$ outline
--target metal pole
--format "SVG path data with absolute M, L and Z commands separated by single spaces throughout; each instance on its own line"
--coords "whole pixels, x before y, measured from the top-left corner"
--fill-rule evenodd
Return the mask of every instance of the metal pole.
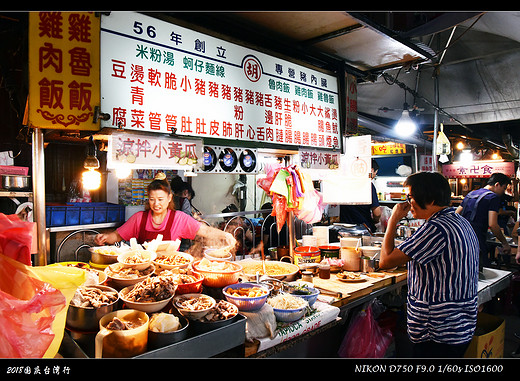
M 289 237 L 289 254 L 292 262 L 294 263 L 294 249 L 296 241 L 295 238 L 294 219 L 294 215 L 293 211 L 289 211 L 288 213 L 287 220 L 287 225 Z
M 45 174 L 44 151 L 44 142 L 43 131 L 39 128 L 34 128 L 32 136 L 32 176 L 33 188 L 34 210 L 34 214 L 37 230 L 37 240 L 38 250 L 36 260 L 36 265 L 43 266 L 47 265 L 47 250 L 46 227 L 45 198 Z
M 433 171 L 438 171 L 436 148 L 438 131 L 439 123 L 439 114 L 438 110 L 439 104 L 439 97 L 438 74 L 438 69 L 437 65 L 434 69 L 434 91 L 435 101 L 434 101 L 437 106 L 434 110 L 434 127 L 432 147 Z

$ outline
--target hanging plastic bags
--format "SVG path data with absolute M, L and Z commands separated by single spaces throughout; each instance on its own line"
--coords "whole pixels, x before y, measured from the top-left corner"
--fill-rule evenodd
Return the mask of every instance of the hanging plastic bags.
M 305 222 L 311 224 L 320 221 L 324 210 L 323 197 L 314 187 L 311 178 L 303 174 L 297 166 L 293 165 L 283 168 L 279 165 L 266 165 L 265 169 L 266 177 L 257 180 L 257 185 L 267 193 L 272 198 L 273 206 L 273 210 L 272 215 L 276 217 L 278 233 L 285 223 L 287 216 L 287 212 L 292 211 L 296 217 Z
M 30 252 L 32 241 L 33 223 L 21 220 L 17 214 L 7 215 L 0 213 L 0 253 L 19 261 L 27 265 L 31 265 L 31 259 Z
M 77 287 L 86 281 L 86 272 L 81 269 L 63 266 L 54 266 L 30 267 L 4 255 L 0 254 L 0 328 L 0 358 L 51 358 L 55 356 L 62 341 L 65 325 L 68 304 L 72 298 Z
M 309 224 L 312 224 L 320 221 L 325 207 L 323 203 L 323 195 L 315 189 L 311 177 L 298 170 L 297 173 L 300 180 L 300 185 L 304 191 L 303 196 L 300 200 L 299 207 L 295 214 L 297 218 Z

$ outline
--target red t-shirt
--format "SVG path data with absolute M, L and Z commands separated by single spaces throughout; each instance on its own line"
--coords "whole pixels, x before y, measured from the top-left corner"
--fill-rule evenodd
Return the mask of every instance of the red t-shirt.
M 174 215 L 171 231 L 171 240 L 181 239 L 181 238 L 193 240 L 198 232 L 201 223 L 185 213 L 178 211 Z M 128 241 L 132 238 L 139 238 L 139 230 L 144 212 L 142 211 L 134 214 L 121 226 L 116 230 L 124 240 Z M 169 216 L 172 211 L 168 210 L 167 214 L 160 226 L 156 228 L 152 225 L 152 214 L 148 212 L 148 221 L 147 219 L 145 230 L 152 232 L 160 232 L 165 229 Z

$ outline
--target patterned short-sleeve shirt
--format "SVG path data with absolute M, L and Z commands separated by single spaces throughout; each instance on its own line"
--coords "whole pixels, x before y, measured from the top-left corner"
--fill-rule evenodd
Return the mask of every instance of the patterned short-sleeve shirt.
M 477 315 L 479 246 L 476 234 L 468 221 L 456 213 L 454 208 L 446 208 L 431 216 L 411 237 L 397 247 L 412 259 L 408 263 L 408 304 L 407 317 L 409 338 L 415 343 L 429 340 L 442 343 L 457 344 L 465 343 L 471 340 L 475 329 Z

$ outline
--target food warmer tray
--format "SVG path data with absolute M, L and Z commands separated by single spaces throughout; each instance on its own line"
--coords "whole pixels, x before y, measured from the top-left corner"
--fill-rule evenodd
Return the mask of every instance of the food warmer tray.
M 246 329 L 246 317 L 238 313 L 236 320 L 229 324 L 198 335 L 189 337 L 182 341 L 146 352 L 136 358 L 204 358 L 212 357 L 244 344 L 246 339 L 245 335 Z
M 183 340 L 166 346 L 148 351 L 135 358 L 206 358 L 218 355 L 239 346 L 244 345 L 245 341 L 246 322 L 247 318 L 239 313 L 234 321 L 227 325 L 199 334 L 190 333 L 190 336 Z M 74 357 L 85 358 L 89 358 L 88 350 L 73 339 L 67 330 L 66 331 L 59 352 L 65 358 Z

